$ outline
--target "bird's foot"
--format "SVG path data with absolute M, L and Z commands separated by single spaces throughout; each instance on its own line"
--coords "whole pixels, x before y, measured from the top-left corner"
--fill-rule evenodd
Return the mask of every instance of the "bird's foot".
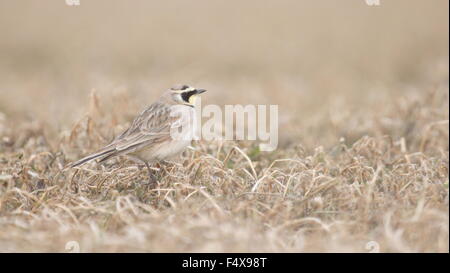
M 156 176 L 152 174 L 149 174 L 149 177 L 147 181 L 142 182 L 142 185 L 149 187 L 151 189 L 155 189 L 158 184 L 158 182 Z

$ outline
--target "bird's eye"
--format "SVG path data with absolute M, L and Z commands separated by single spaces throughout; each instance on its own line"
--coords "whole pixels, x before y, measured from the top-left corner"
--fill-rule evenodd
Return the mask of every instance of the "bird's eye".
M 182 99 L 186 102 L 189 102 L 189 96 L 191 95 L 187 94 L 190 92 L 186 92 L 181 94 Z
M 187 85 L 183 85 L 181 88 L 181 90 L 185 90 L 190 87 Z

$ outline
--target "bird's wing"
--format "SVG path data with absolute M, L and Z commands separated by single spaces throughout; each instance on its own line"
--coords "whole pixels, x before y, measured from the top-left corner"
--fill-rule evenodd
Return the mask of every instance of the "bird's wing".
M 109 146 L 115 147 L 116 151 L 121 153 L 139 149 L 141 147 L 152 144 L 163 142 L 171 138 L 170 133 L 171 125 L 178 119 L 170 116 L 170 107 L 164 104 L 158 103 L 154 103 L 142 112 L 133 122 L 130 128 L 116 138 Z
M 118 136 L 108 145 L 104 147 L 95 153 L 79 160 L 71 164 L 72 168 L 78 166 L 92 160 L 100 158 L 100 162 L 121 154 L 126 154 L 138 150 L 143 147 L 149 145 L 161 143 L 165 141 L 170 141 L 171 137 L 171 129 L 178 126 L 177 122 L 180 118 L 172 115 L 170 106 L 162 103 L 156 102 L 143 111 L 140 115 L 136 117 L 132 124 L 128 129 Z

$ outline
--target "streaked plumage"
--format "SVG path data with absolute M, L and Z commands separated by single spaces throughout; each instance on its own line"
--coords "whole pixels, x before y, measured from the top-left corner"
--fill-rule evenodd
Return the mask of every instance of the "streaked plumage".
M 193 119 L 185 119 L 170 114 L 174 106 L 179 107 L 189 107 L 182 113 L 185 115 L 195 115 L 194 107 L 195 101 L 195 96 L 207 90 L 193 88 L 186 85 L 172 87 L 167 91 L 154 103 L 149 106 L 139 115 L 134 120 L 129 128 L 121 134 L 116 137 L 111 143 L 93 154 L 74 162 L 70 167 L 75 167 L 95 159 L 97 159 L 102 162 L 119 155 L 127 155 L 145 163 L 151 177 L 151 172 L 149 164 L 169 158 L 178 154 L 184 150 L 190 143 L 190 139 L 174 139 L 171 133 L 171 129 L 175 126 L 185 126 L 184 121 Z

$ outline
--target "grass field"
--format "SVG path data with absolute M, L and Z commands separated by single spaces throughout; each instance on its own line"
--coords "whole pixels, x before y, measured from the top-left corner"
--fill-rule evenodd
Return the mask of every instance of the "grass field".
M 80 6 L 67 6 L 63 0 L 31 1 L 1 1 L 0 10 L 0 252 L 241 252 L 449 252 L 449 55 L 448 0 L 381 1 L 381 6 L 367 6 L 363 0 L 329 1 L 186 1 L 80 1 Z M 78 169 L 63 170 L 67 164 L 100 148 L 127 127 L 136 114 L 153 101 L 166 89 L 178 82 L 208 89 L 202 100 L 203 104 L 277 104 L 279 108 L 279 146 L 274 152 L 260 152 L 256 141 L 194 141 L 190 149 L 170 164 L 155 166 L 160 185 L 152 190 L 141 183 L 147 179 L 147 170 L 123 157 L 110 160 L 105 165 L 87 164 Z

